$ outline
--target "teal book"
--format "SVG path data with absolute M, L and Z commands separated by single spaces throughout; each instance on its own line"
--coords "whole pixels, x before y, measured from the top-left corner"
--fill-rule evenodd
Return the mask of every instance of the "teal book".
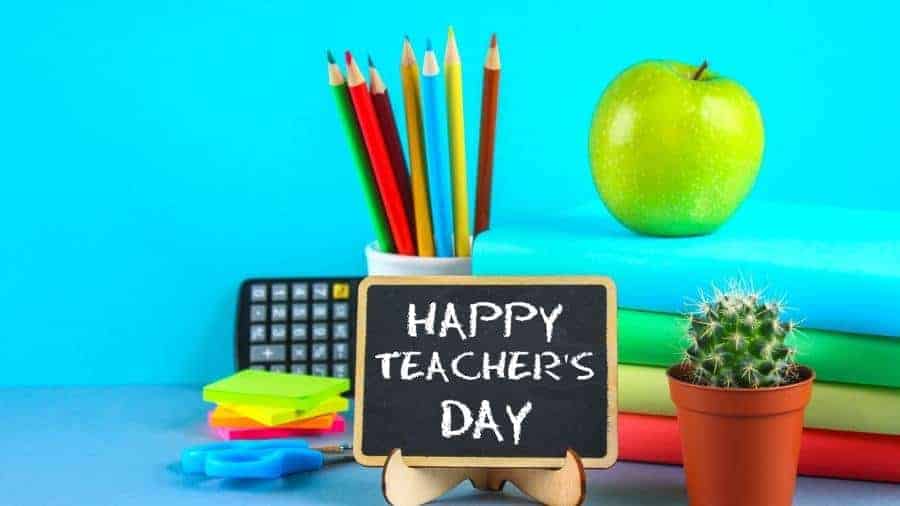
M 619 307 L 680 314 L 699 298 L 700 289 L 708 292 L 713 283 L 722 288 L 731 280 L 738 280 L 764 290 L 766 296 L 787 300 L 788 316 L 801 322 L 803 327 L 834 331 L 900 337 L 900 213 L 894 212 L 748 201 L 727 224 L 711 235 L 685 238 L 661 238 L 636 235 L 619 224 L 598 199 L 592 203 L 553 215 L 494 225 L 476 239 L 473 252 L 473 270 L 476 275 L 542 275 L 585 274 L 610 276 L 617 284 Z

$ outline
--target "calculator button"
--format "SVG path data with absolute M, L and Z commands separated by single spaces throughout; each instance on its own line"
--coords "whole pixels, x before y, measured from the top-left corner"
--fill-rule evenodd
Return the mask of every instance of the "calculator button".
M 273 324 L 271 327 L 271 340 L 274 342 L 282 342 L 286 340 L 287 330 L 286 325 L 282 324 Z
M 292 346 L 292 361 L 299 362 L 304 362 L 308 360 L 308 353 L 307 346 L 304 344 Z
M 254 370 L 260 370 L 265 371 L 266 369 L 267 368 L 263 365 L 253 365 L 249 367 L 249 369 Z
M 293 324 L 291 330 L 291 337 L 292 341 L 305 341 L 308 339 L 308 335 L 307 326 L 304 324 Z
M 308 304 L 304 303 L 294 303 L 291 307 L 291 316 L 293 321 L 304 321 L 308 319 Z
M 328 328 L 327 324 L 323 323 L 317 323 L 312 326 L 312 336 L 315 341 L 327 340 L 328 334 Z
M 266 329 L 265 325 L 261 324 L 254 324 L 250 326 L 250 342 L 264 342 L 266 339 Z
M 339 300 L 345 300 L 349 298 L 350 287 L 348 283 L 340 282 L 342 283 L 334 283 L 332 286 L 332 298 Z
M 349 376 L 349 366 L 345 363 L 332 363 L 332 376 L 341 378 L 345 378 Z
M 286 372 L 286 366 L 284 365 L 271 365 L 268 369 L 272 372 L 277 372 L 282 373 Z
M 327 360 L 328 356 L 328 347 L 326 343 L 314 343 L 312 346 L 312 360 Z
M 287 284 L 284 283 L 272 284 L 271 293 L 272 301 L 286 301 L 288 298 Z
M 327 368 L 327 364 L 313 364 L 312 367 L 311 374 L 315 376 L 327 376 L 328 373 Z
M 312 285 L 313 295 L 313 300 L 328 300 L 328 287 L 327 283 L 315 283 Z
M 285 359 L 285 345 L 252 345 L 250 348 L 250 361 L 255 363 L 262 362 L 283 362 Z
M 348 303 L 344 302 L 340 302 L 338 303 L 334 303 L 332 307 L 333 319 L 338 320 L 344 320 L 348 319 L 349 313 L 349 307 Z
M 312 316 L 313 320 L 327 320 L 328 316 L 328 307 L 326 303 L 316 303 L 312 305 Z
M 287 306 L 284 304 L 274 304 L 271 308 L 271 317 L 272 321 L 285 321 L 287 318 Z
M 265 284 L 253 284 L 250 289 L 251 299 L 252 302 L 265 302 L 267 298 L 267 290 Z
M 258 304 L 252 304 L 250 307 L 250 320 L 253 322 L 266 321 L 266 306 Z
M 308 374 L 308 364 L 293 364 L 291 367 L 291 373 L 296 374 Z
M 347 323 L 333 323 L 333 339 L 349 339 L 349 327 Z
M 292 300 L 298 301 L 299 300 L 308 300 L 308 283 L 292 283 Z
M 332 349 L 332 360 L 348 360 L 348 355 L 349 347 L 348 343 L 341 342 L 339 343 L 334 343 Z

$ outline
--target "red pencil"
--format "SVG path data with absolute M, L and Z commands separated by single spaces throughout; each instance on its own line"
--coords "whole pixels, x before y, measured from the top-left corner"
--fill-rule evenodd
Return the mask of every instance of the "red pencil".
M 409 174 L 395 117 L 387 89 L 370 55 L 368 59 L 370 78 L 370 92 L 373 104 L 391 160 L 393 170 L 399 190 L 411 222 L 411 235 L 415 246 L 416 240 L 412 194 Z
M 410 220 L 394 175 L 390 157 L 365 80 L 351 53 L 348 50 L 345 54 L 347 62 L 347 83 L 357 116 L 364 141 L 370 156 L 377 185 L 379 189 L 398 254 L 415 255 L 416 251 L 412 240 Z

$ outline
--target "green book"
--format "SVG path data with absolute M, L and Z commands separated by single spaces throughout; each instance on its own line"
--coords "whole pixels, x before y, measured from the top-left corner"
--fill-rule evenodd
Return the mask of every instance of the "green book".
M 292 408 L 298 410 L 309 410 L 329 398 L 350 390 L 349 379 L 267 372 L 247 369 L 205 386 L 203 390 L 203 400 L 210 402 L 228 404 L 236 404 L 259 405 Z
M 797 347 L 797 361 L 815 370 L 818 380 L 823 381 L 900 388 L 900 340 L 893 338 L 808 329 L 800 328 L 787 342 Z M 669 367 L 680 360 L 685 334 L 685 320 L 681 315 L 620 309 L 618 313 L 618 343 L 620 363 Z
M 804 427 L 812 428 L 896 435 L 900 434 L 900 389 L 848 385 L 837 383 L 828 383 L 816 381 L 813 387 L 812 398 L 805 411 Z M 668 382 L 665 368 L 628 365 L 620 365 L 618 369 L 618 398 L 619 412 L 674 416 L 676 412 L 669 395 Z

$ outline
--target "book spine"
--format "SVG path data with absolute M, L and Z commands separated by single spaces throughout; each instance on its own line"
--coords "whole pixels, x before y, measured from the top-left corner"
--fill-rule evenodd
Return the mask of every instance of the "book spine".
M 894 338 L 831 332 L 804 328 L 797 331 L 787 341 L 797 348 L 797 361 L 815 370 L 818 381 L 880 386 L 900 389 L 900 368 L 895 366 L 900 363 L 900 343 Z M 674 314 L 627 310 L 618 311 L 618 342 L 620 363 L 666 367 L 678 362 L 684 341 L 685 331 L 684 317 Z
M 712 283 L 721 285 L 735 279 L 750 281 L 774 294 L 787 296 L 790 306 L 798 309 L 794 314 L 809 328 L 894 337 L 900 337 L 900 312 L 896 311 L 896 301 L 900 299 L 900 270 L 881 265 L 878 269 L 866 269 L 862 263 L 852 271 L 842 267 L 831 268 L 821 255 L 815 259 L 818 265 L 808 265 L 797 252 L 774 251 L 770 254 L 748 254 L 733 240 L 728 255 L 708 253 L 701 243 L 691 242 L 692 247 L 676 248 L 669 243 L 662 247 L 650 246 L 657 244 L 613 236 L 594 238 L 571 232 L 549 231 L 527 226 L 494 227 L 480 236 L 474 250 L 473 275 L 603 275 L 611 277 L 617 283 L 620 308 L 676 313 L 683 313 L 685 299 L 695 297 L 700 289 L 709 291 Z M 759 245 L 784 250 L 784 243 L 765 244 Z M 861 263 L 869 258 L 861 254 Z M 727 247 L 719 245 L 716 251 Z
M 806 428 L 803 432 L 799 458 L 798 473 L 805 476 L 811 476 L 900 483 L 900 436 L 893 436 L 812 429 Z M 677 420 L 672 417 L 654 416 L 620 412 L 618 420 L 619 446 L 619 460 L 682 465 L 683 461 Z
M 813 388 L 812 399 L 805 410 L 804 427 L 834 430 L 896 435 L 900 434 L 900 389 L 849 385 L 816 381 Z M 670 398 L 665 368 L 625 365 L 619 365 L 618 370 L 619 375 L 618 388 L 620 411 L 627 412 L 671 416 L 676 415 L 675 407 Z

